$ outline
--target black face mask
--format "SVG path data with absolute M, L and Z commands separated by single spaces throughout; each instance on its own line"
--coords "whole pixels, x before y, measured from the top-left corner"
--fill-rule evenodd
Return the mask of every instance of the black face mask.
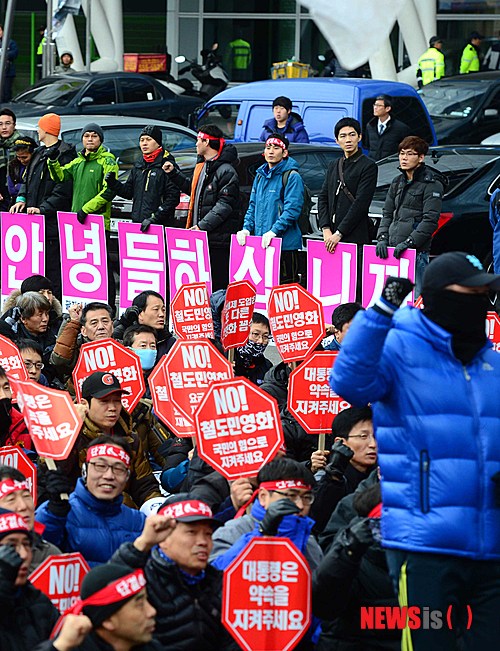
M 12 403 L 10 398 L 2 398 L 0 401 L 0 441 L 5 441 L 10 429 L 12 423 L 11 418 Z
M 470 362 L 474 356 L 486 343 L 486 317 L 490 304 L 488 296 L 484 294 L 469 294 L 456 292 L 444 289 L 440 290 L 427 290 L 422 293 L 425 307 L 423 311 L 426 316 L 453 335 L 452 343 L 454 354 L 464 363 Z

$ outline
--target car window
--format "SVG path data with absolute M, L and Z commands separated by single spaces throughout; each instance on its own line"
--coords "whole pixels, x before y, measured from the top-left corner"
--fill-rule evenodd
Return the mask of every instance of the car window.
M 306 152 L 300 153 L 294 152 L 292 146 L 290 154 L 299 164 L 299 171 L 304 182 L 313 194 L 317 194 L 321 189 L 328 165 L 323 157 L 322 152 Z M 334 150 L 337 155 L 331 158 L 338 158 L 341 153 L 340 147 L 338 150 Z
M 163 145 L 169 151 L 191 148 L 196 145 L 196 135 L 180 131 L 162 129 L 164 136 Z
M 244 134 L 244 140 L 248 142 L 258 142 L 263 129 L 263 125 L 266 120 L 273 118 L 272 102 L 270 101 L 262 105 L 256 104 L 251 106 L 247 120 L 247 125 Z
M 113 78 L 107 78 L 94 81 L 85 89 L 81 100 L 79 101 L 85 103 L 86 98 L 92 99 L 92 105 L 101 105 L 116 104 L 117 101 L 115 84 Z
M 326 106 L 314 105 L 312 106 L 307 106 L 304 112 L 303 118 L 306 129 L 308 133 L 310 142 L 335 143 L 334 132 L 334 126 L 338 121 L 349 114 L 347 107 L 341 106 Z
M 486 84 L 479 82 L 467 82 L 462 85 L 454 83 L 449 83 L 443 82 L 428 84 L 422 89 L 418 91 L 432 117 L 442 117 L 454 119 L 462 119 L 467 117 L 474 111 L 481 101 L 483 96 L 488 89 Z
M 234 137 L 235 125 L 239 110 L 239 104 L 218 104 L 209 108 L 198 121 L 198 128 L 202 131 L 203 125 L 212 124 L 220 128 L 226 139 L 231 139 Z
M 153 84 L 146 79 L 130 78 L 120 78 L 119 82 L 121 91 L 122 101 L 126 103 L 139 102 L 144 102 L 153 101 L 159 99 L 157 91 Z
M 25 102 L 42 105 L 67 106 L 79 91 L 85 84 L 86 80 L 79 79 L 75 80 L 64 80 L 53 82 L 43 86 L 34 88 L 24 92 L 15 97 L 13 101 Z

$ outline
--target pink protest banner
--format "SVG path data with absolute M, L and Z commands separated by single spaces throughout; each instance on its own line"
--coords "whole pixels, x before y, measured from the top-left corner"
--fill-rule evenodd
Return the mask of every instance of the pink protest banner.
M 415 274 L 416 252 L 414 249 L 407 249 L 399 260 L 393 257 L 394 248 L 389 246 L 388 250 L 389 254 L 386 260 L 376 257 L 376 246 L 372 245 L 365 245 L 363 248 L 363 273 L 362 296 L 362 304 L 365 308 L 371 306 L 380 296 L 382 292 L 386 278 L 390 276 L 402 277 L 410 279 L 414 284 L 415 280 Z M 413 305 L 413 290 L 402 305 Z
M 79 224 L 75 213 L 58 212 L 58 216 L 61 251 L 63 308 L 66 312 L 73 303 L 84 303 L 95 301 L 107 303 L 108 295 L 107 259 L 104 224 L 104 218 L 100 215 L 88 215 L 85 224 Z
M 22 281 L 26 278 L 36 274 L 45 275 L 45 242 L 44 215 L 13 214 L 6 212 L 1 212 L 1 234 L 0 251 L 1 265 L 0 269 L 1 283 L 1 294 L 2 304 L 12 291 L 20 288 Z
M 206 282 L 209 294 L 212 294 L 211 271 L 207 235 L 205 231 L 197 231 L 166 227 L 165 232 L 169 273 L 170 296 L 174 297 L 183 284 Z
M 255 236 L 247 236 L 245 247 L 238 244 L 236 235 L 232 235 L 231 242 L 229 283 L 237 281 L 246 280 L 256 288 L 256 296 L 255 309 L 260 312 L 267 313 L 267 306 L 271 290 L 279 284 L 281 245 L 281 238 L 274 238 L 268 248 L 262 249 L 262 238 Z
M 307 240 L 307 290 L 322 302 L 325 322 L 330 324 L 333 310 L 339 305 L 348 302 L 354 302 L 356 298 L 357 266 L 357 244 L 339 243 L 332 254 L 327 251 L 323 241 L 313 240 Z
M 140 224 L 125 222 L 118 222 L 118 235 L 120 266 L 120 286 L 119 309 L 121 313 L 132 304 L 134 297 L 143 291 L 150 290 L 156 291 L 165 297 L 167 288 L 167 279 L 165 257 L 164 228 L 160 225 L 151 225 L 145 233 L 140 232 Z

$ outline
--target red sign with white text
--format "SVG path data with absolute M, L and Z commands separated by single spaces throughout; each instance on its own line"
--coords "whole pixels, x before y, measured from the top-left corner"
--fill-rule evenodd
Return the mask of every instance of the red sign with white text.
M 237 347 L 243 346 L 248 339 L 256 298 L 256 289 L 247 281 L 237 281 L 229 284 L 227 288 L 224 305 L 221 316 L 222 329 L 221 330 L 221 340 L 224 350 Z
M 68 392 L 49 388 L 32 381 L 11 380 L 16 388 L 18 400 L 17 401 L 27 425 L 32 441 L 39 456 L 60 460 L 67 458 L 77 438 L 82 425 L 82 421 Z
M 284 441 L 277 401 L 245 378 L 238 378 L 212 384 L 194 416 L 197 435 L 198 455 L 228 480 L 244 477 L 256 476 L 263 465 L 274 458 Z
M 28 457 L 21 447 L 15 446 L 5 446 L 0 448 L 0 464 L 9 466 L 17 469 L 25 476 L 35 505 L 37 502 L 37 469 L 35 465 Z
M 222 622 L 241 647 L 247 651 L 289 651 L 295 647 L 308 629 L 311 619 L 311 572 L 305 558 L 288 538 L 265 537 L 253 538 L 226 570 L 223 577 Z
M 310 352 L 312 352 L 325 336 L 323 309 L 321 302 L 313 296 L 297 283 L 276 287 L 271 292 L 268 305 L 268 314 L 274 341 L 284 362 L 290 362 L 304 360 Z
M 202 282 L 182 285 L 176 294 L 171 304 L 171 313 L 174 330 L 180 339 L 188 340 L 206 338 L 214 339 L 214 330 L 212 313 L 206 283 Z
M 122 405 L 130 414 L 145 393 L 145 383 L 139 358 L 134 352 L 113 339 L 104 339 L 86 343 L 81 346 L 80 353 L 72 375 L 77 401 L 81 401 L 81 387 L 85 379 L 94 372 L 108 372 L 117 377 L 123 390 L 127 391 L 122 396 Z
M 19 350 L 15 344 L 9 339 L 0 334 L 0 366 L 2 366 L 9 378 L 12 378 L 22 380 L 29 380 L 29 375 L 25 366 Z M 12 397 L 12 402 L 16 403 L 17 399 L 14 388 L 11 383 Z
M 330 388 L 328 380 L 333 365 L 339 352 L 316 352 L 290 373 L 288 389 L 288 409 L 293 416 L 309 434 L 330 433 L 333 420 L 339 412 L 352 406 L 339 396 Z
M 165 368 L 169 395 L 174 405 L 189 423 L 193 423 L 193 415 L 206 393 L 214 382 L 233 378 L 233 367 L 208 340 L 185 341 L 179 340 L 174 345 L 169 352 L 166 359 Z
M 494 345 L 494 349 L 498 352 L 500 352 L 500 318 L 498 314 L 492 310 L 487 313 L 486 325 L 488 338 L 492 341 Z
M 185 419 L 176 408 L 170 398 L 168 389 L 166 365 L 167 357 L 163 356 L 150 375 L 148 381 L 151 393 L 155 415 L 173 432 L 175 436 L 182 438 L 187 438 L 195 435 L 194 425 Z
M 79 597 L 82 580 L 90 568 L 82 555 L 78 551 L 74 553 L 50 556 L 38 567 L 34 571 L 29 577 L 30 582 L 47 596 L 62 614 L 72 606 Z

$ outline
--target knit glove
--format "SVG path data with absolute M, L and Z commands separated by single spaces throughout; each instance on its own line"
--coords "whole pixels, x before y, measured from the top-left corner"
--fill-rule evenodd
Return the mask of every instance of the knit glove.
M 240 246 L 244 246 L 246 241 L 247 236 L 251 235 L 250 234 L 249 230 L 244 229 L 239 231 L 236 234 L 237 241 Z
M 262 535 L 267 536 L 276 536 L 277 532 L 282 520 L 285 516 L 299 513 L 300 511 L 299 507 L 288 498 L 286 499 L 281 499 L 270 504 L 262 521 L 259 530 Z
M 138 317 L 141 311 L 139 307 L 132 305 L 125 310 L 119 321 L 126 328 L 127 328 L 133 325 L 138 322 Z
M 388 316 L 392 316 L 397 309 L 401 306 L 406 297 L 411 291 L 414 285 L 409 279 L 405 278 L 389 276 L 386 280 L 381 296 L 376 302 L 373 309 L 374 309 L 381 314 Z
M 85 222 L 88 215 L 84 211 L 80 209 L 76 214 L 78 222 L 83 225 Z
M 381 235 L 378 239 L 376 246 L 376 256 L 382 259 L 388 259 L 388 248 L 387 239 L 386 235 Z
M 149 228 L 151 225 L 156 223 L 156 220 L 152 217 L 142 221 L 140 228 L 141 232 L 146 232 Z
M 404 252 L 405 251 L 409 248 L 414 248 L 414 243 L 410 236 L 405 241 L 400 243 L 395 247 L 394 252 L 393 254 L 396 259 L 399 259 Z
M 20 567 L 23 561 L 21 557 L 11 545 L 0 545 L 0 575 L 3 580 L 14 585 Z
M 344 478 L 344 474 L 350 463 L 350 461 L 354 455 L 353 450 L 342 441 L 344 440 L 339 440 L 334 443 L 332 447 L 330 460 L 324 471 L 329 475 L 331 479 L 339 481 Z
M 264 233 L 262 237 L 262 248 L 267 249 L 270 244 L 272 240 L 272 239 L 276 237 L 276 234 L 272 231 L 267 231 L 269 232 Z
M 61 495 L 71 493 L 74 487 L 72 481 L 64 473 L 60 468 L 54 471 L 51 470 L 47 472 L 45 480 L 46 484 L 46 490 L 49 497 L 49 501 L 47 505 L 47 509 L 56 516 L 62 517 L 66 517 L 70 509 L 70 505 L 68 499 L 62 499 Z

